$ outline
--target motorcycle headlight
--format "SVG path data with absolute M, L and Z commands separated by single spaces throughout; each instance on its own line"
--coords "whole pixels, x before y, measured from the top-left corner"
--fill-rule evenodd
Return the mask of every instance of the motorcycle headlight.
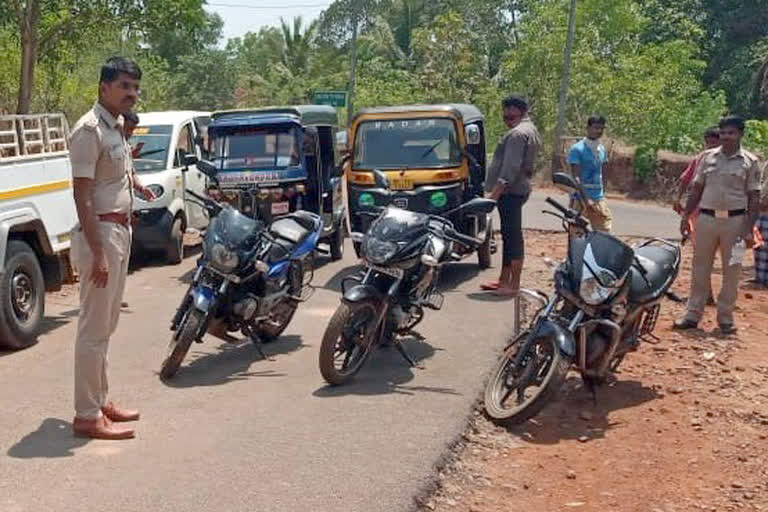
M 234 251 L 227 249 L 224 245 L 217 243 L 211 248 L 210 259 L 213 266 L 222 272 L 227 273 L 231 272 L 236 269 L 239 263 L 239 259 L 237 253 Z
M 580 286 L 580 297 L 588 304 L 593 305 L 597 305 L 601 304 L 610 298 L 614 293 L 618 283 L 616 277 L 611 273 L 607 271 L 600 271 L 600 281 L 587 269 L 585 269 L 585 274 Z
M 394 257 L 398 250 L 398 246 L 394 242 L 382 241 L 374 237 L 366 237 L 363 249 L 364 251 L 365 258 L 372 263 L 377 264 L 382 264 Z

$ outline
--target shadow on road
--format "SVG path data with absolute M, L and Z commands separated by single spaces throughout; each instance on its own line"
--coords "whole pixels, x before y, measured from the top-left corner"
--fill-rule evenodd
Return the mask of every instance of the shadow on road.
M 461 394 L 450 388 L 446 388 L 423 386 L 410 386 L 406 384 L 415 378 L 415 372 L 428 371 L 410 367 L 394 347 L 381 347 L 374 352 L 360 372 L 351 383 L 341 386 L 325 386 L 316 390 L 312 395 L 322 398 L 341 397 L 351 395 L 378 395 L 394 393 L 398 394 L 411 395 L 423 392 L 457 395 Z M 409 354 L 420 364 L 433 357 L 436 351 L 440 350 L 423 341 L 413 338 L 409 338 L 404 341 L 404 345 Z
M 481 271 L 477 263 L 460 262 L 447 265 L 441 270 L 439 287 L 441 291 L 446 292 L 454 290 L 464 283 L 473 279 L 479 275 Z
M 469 299 L 482 302 L 504 302 L 508 301 L 512 303 L 513 297 L 501 296 L 489 291 L 479 292 L 469 293 L 466 295 Z
M 255 371 L 250 371 L 251 366 L 255 361 L 267 366 L 272 362 L 262 359 L 252 342 L 246 341 L 237 345 L 222 343 L 215 353 L 205 353 L 195 358 L 194 344 L 191 352 L 175 377 L 167 381 L 163 381 L 166 386 L 173 388 L 184 388 L 214 386 L 226 384 L 231 382 L 260 377 L 282 377 L 286 375 L 266 368 Z M 293 352 L 305 347 L 300 336 L 296 335 L 287 335 L 263 347 L 267 357 L 279 356 Z
M 521 437 L 524 441 L 534 444 L 556 444 L 562 440 L 583 440 L 590 441 L 604 438 L 606 431 L 620 425 L 620 422 L 611 422 L 608 415 L 615 411 L 636 407 L 659 398 L 659 393 L 637 381 L 618 381 L 612 386 L 603 386 L 597 389 L 597 404 L 593 404 L 592 395 L 582 387 L 581 378 L 571 377 L 565 384 L 559 401 L 550 405 L 531 422 L 510 428 L 511 432 Z
M 71 457 L 75 455 L 74 450 L 87 444 L 91 440 L 83 438 L 77 438 L 73 436 L 71 423 L 57 418 L 46 418 L 36 431 L 30 433 L 9 449 L 7 453 L 10 457 L 22 459 Z

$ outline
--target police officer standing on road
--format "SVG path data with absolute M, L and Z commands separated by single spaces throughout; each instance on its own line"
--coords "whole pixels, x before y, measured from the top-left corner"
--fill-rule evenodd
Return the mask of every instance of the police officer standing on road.
M 139 420 L 139 411 L 123 409 L 108 399 L 107 354 L 109 339 L 117 326 L 127 273 L 131 242 L 130 224 L 133 200 L 132 165 L 130 147 L 124 137 L 122 112 L 130 110 L 138 100 L 141 71 L 135 63 L 122 57 L 111 57 L 101 68 L 98 102 L 76 124 L 71 135 L 70 156 L 74 182 L 74 195 L 79 221 L 72 240 L 72 259 L 80 274 L 80 309 L 75 350 L 75 418 L 73 424 L 74 435 L 104 439 L 125 439 L 135 437 L 132 429 L 119 427 L 113 423 Z
M 675 322 L 675 329 L 696 329 L 701 318 L 708 295 L 710 279 L 716 248 L 720 248 L 723 271 L 723 280 L 718 302 L 717 320 L 722 334 L 731 334 L 736 331 L 733 316 L 745 249 L 754 245 L 753 229 L 759 213 L 759 199 L 761 178 L 757 157 L 740 147 L 745 127 L 744 120 L 736 116 L 723 118 L 719 125 L 721 146 L 707 151 L 701 159 L 694 178 L 680 227 L 683 237 L 689 234 L 689 220 L 698 206 L 701 212 L 696 222 L 696 243 L 694 249 L 691 289 L 686 315 Z

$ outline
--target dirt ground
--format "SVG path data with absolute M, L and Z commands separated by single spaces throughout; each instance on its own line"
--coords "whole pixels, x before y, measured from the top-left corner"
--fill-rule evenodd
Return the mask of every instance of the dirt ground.
M 521 426 L 505 429 L 488 422 L 478 410 L 449 462 L 441 469 L 436 493 L 417 500 L 421 511 L 495 512 L 528 511 L 633 511 L 664 512 L 693 511 L 768 510 L 768 345 L 768 291 L 744 283 L 739 295 L 736 335 L 726 338 L 715 335 L 715 310 L 709 307 L 700 331 L 682 334 L 670 330 L 673 319 L 683 311 L 683 304 L 665 301 L 655 334 L 661 339 L 657 344 L 643 343 L 639 351 L 628 355 L 613 386 L 599 389 L 596 406 L 582 386 L 580 377 L 572 373 L 558 401 L 547 407 L 538 417 Z M 526 236 L 530 256 L 526 264 L 525 285 L 551 287 L 552 266 L 564 256 L 566 236 L 529 232 Z M 680 297 L 688 296 L 691 250 L 687 245 L 681 273 L 673 289 Z M 751 255 L 744 272 L 747 279 L 753 273 Z M 720 275 L 713 278 L 715 293 L 719 289 Z

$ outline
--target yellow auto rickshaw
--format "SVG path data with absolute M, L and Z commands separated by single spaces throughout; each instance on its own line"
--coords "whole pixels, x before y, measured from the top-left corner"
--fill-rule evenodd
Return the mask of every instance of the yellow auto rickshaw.
M 452 211 L 463 203 L 482 194 L 486 163 L 484 116 L 476 106 L 464 104 L 447 104 L 386 107 L 362 110 L 354 118 L 348 132 L 349 157 L 345 166 L 351 227 L 353 232 L 365 232 L 372 220 L 371 215 L 360 215 L 360 212 L 373 212 L 379 207 L 391 205 L 413 211 L 446 217 L 464 234 L 485 240 L 477 251 L 480 268 L 487 268 L 491 265 L 492 224 L 490 215 L 470 215 Z

